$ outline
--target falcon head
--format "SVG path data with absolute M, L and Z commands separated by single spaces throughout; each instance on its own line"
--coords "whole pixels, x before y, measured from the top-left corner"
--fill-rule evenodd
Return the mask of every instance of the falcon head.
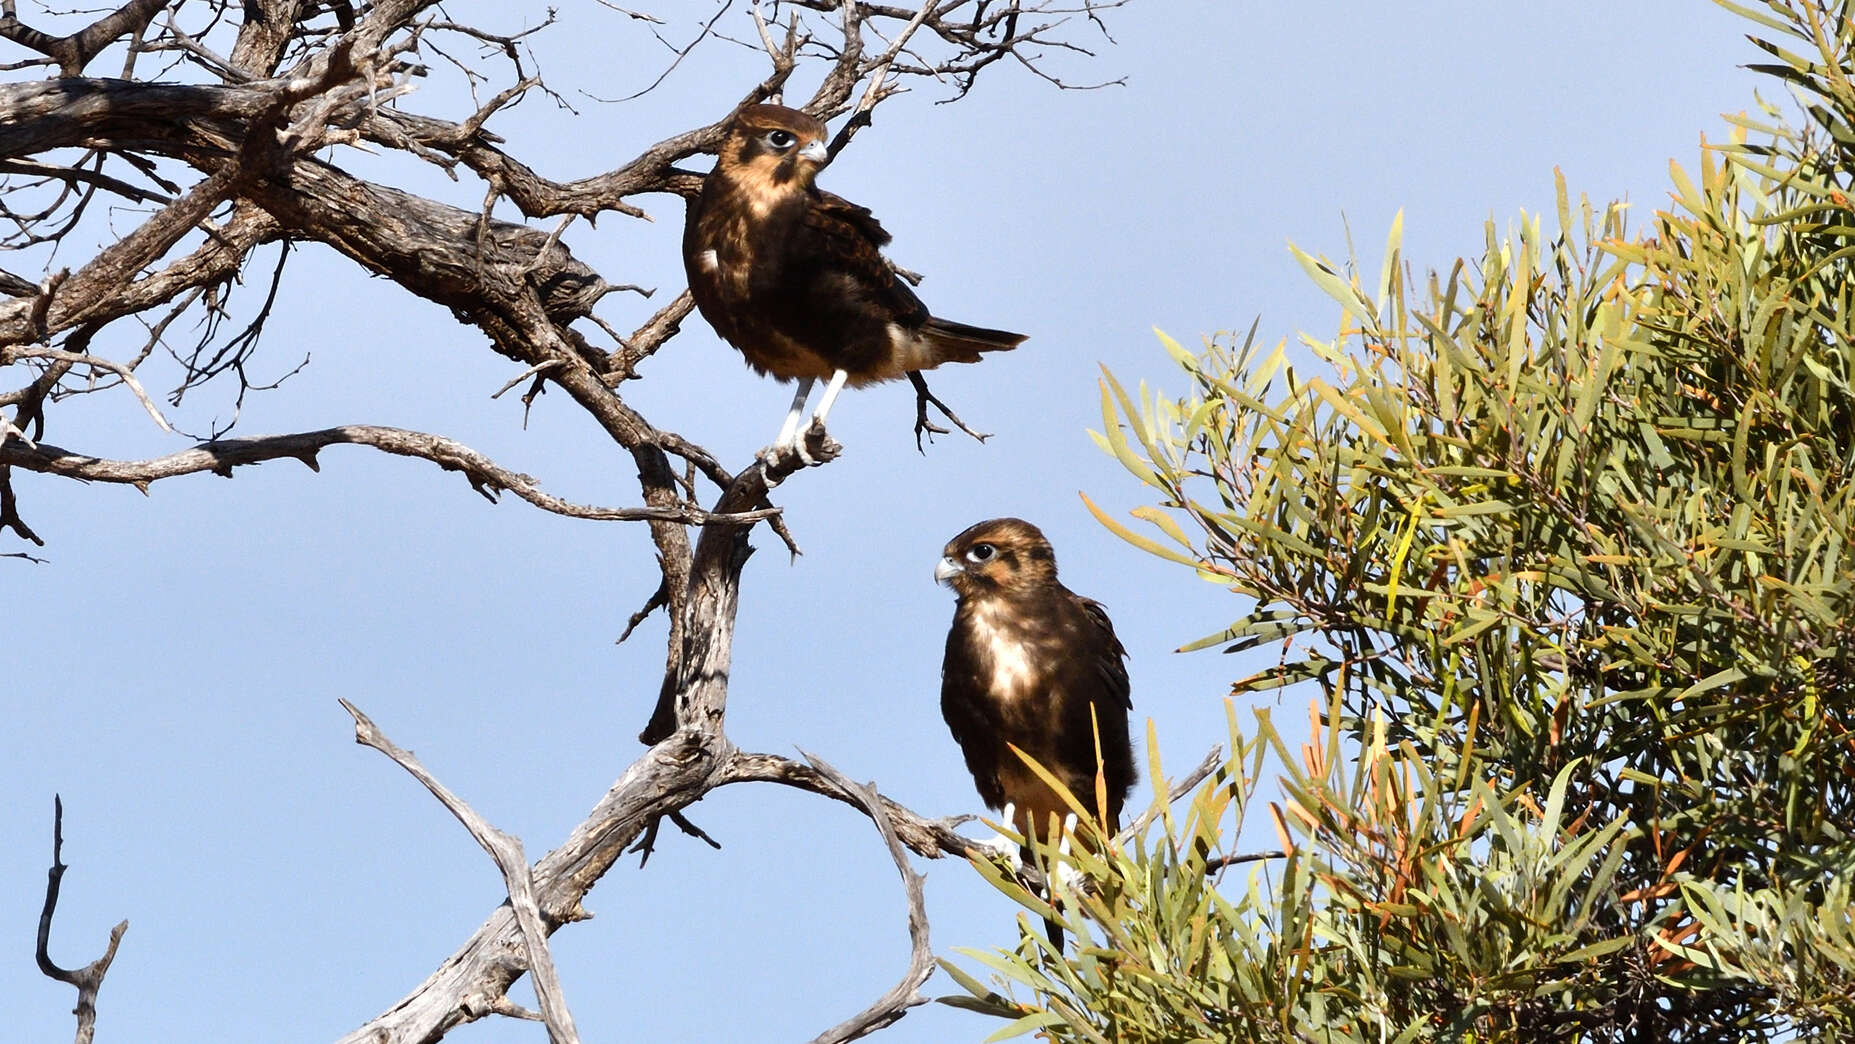
M 822 122 L 800 111 L 781 106 L 761 104 L 744 107 L 735 117 L 719 153 L 717 169 L 735 180 L 760 182 L 764 189 L 778 189 L 791 187 L 809 188 L 818 171 L 829 158 L 826 143 L 828 131 Z
M 1052 547 L 1038 528 L 1022 519 L 1002 518 L 979 523 L 962 532 L 947 544 L 935 571 L 936 580 L 953 588 L 962 599 L 978 595 L 1010 594 L 1043 587 L 1056 581 L 1056 564 Z

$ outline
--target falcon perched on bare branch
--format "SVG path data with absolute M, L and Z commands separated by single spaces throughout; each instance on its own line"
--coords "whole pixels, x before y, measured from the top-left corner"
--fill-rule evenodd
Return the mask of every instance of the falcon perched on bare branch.
M 1014 747 L 1043 765 L 1087 810 L 1095 807 L 1097 770 L 1105 784 L 1105 807 L 1098 810 L 1108 834 L 1119 829 L 1119 816 L 1136 777 L 1129 729 L 1130 685 L 1122 648 L 1102 604 L 1075 594 L 1058 582 L 1054 552 L 1040 530 L 1023 519 L 1003 518 L 975 524 L 948 543 L 934 575 L 959 595 L 944 654 L 941 703 L 944 716 L 987 807 L 1003 810 L 1012 827 L 1027 837 L 1051 841 L 1070 812 L 1069 805 L 1010 749 Z M 1051 923 L 1051 940 L 1061 947 L 1061 932 Z
M 929 392 L 919 372 L 947 362 L 977 362 L 983 352 L 1012 349 L 1026 337 L 934 318 L 879 251 L 891 239 L 869 211 L 814 186 L 815 175 L 829 159 L 826 125 L 803 112 L 771 104 L 744 107 L 735 117 L 714 168 L 688 215 L 682 249 L 691 293 L 704 318 L 760 373 L 798 382 L 797 394 L 772 449 L 803 446 L 799 422 L 813 382 L 830 379 L 812 421 L 821 427 L 840 389 L 907 377 L 917 388 L 917 432 L 942 430 L 927 424 L 926 406 L 930 401 L 958 422 Z

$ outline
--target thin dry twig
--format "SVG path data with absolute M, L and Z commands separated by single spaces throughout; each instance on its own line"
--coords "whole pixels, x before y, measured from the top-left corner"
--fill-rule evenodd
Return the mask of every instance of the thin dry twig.
M 1205 870 L 1206 874 L 1212 874 L 1231 866 L 1254 862 L 1287 858 L 1287 853 L 1280 850 L 1271 850 L 1256 853 L 1238 854 L 1213 858 L 1206 863 Z
M 1173 783 L 1169 789 L 1165 805 L 1169 806 L 1186 796 L 1214 771 L 1223 762 L 1223 747 L 1216 744 L 1193 770 Z M 1156 804 L 1144 810 L 1116 835 L 1123 839 L 1135 837 L 1143 833 L 1159 814 L 1162 806 Z
M 157 426 L 164 432 L 173 433 L 174 429 L 146 393 L 130 368 L 114 361 L 87 354 L 74 353 L 58 349 L 15 346 L 0 349 L 0 365 L 7 365 L 18 359 L 42 359 L 89 367 L 94 372 L 101 371 L 113 374 L 128 387 Z
M 720 775 L 717 786 L 745 782 L 773 782 L 825 796 L 860 809 L 865 808 L 861 799 L 812 766 L 777 755 L 734 751 Z M 954 828 L 975 818 L 969 815 L 938 819 L 928 819 L 885 797 L 879 802 L 901 842 L 911 851 L 926 858 L 941 858 L 948 855 L 964 858 L 984 851 L 978 844 L 959 834 Z
M 527 379 L 548 370 L 564 364 L 564 359 L 548 359 L 529 367 L 507 382 L 497 391 L 490 396 L 493 401 Z

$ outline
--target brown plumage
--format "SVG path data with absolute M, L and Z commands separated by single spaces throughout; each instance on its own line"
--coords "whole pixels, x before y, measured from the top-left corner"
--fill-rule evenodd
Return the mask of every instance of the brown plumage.
M 1130 686 L 1122 647 L 1101 604 L 1071 592 L 1058 581 L 1053 549 L 1037 527 L 1016 518 L 980 522 L 948 542 L 935 576 L 955 589 L 959 598 L 943 661 L 942 711 L 985 803 L 992 809 L 1014 808 L 1013 827 L 1031 837 L 1050 838 L 1050 816 L 1060 822 L 1070 808 L 1006 746 L 1015 745 L 1060 779 L 1085 808 L 1094 812 L 1098 730 L 1108 830 L 1118 830 L 1121 810 L 1136 777 L 1129 731 Z
M 771 104 L 744 107 L 735 117 L 702 192 L 688 213 L 682 250 L 691 293 L 703 317 L 761 374 L 799 382 L 798 394 L 776 445 L 795 444 L 799 417 L 814 379 L 831 379 L 814 419 L 821 425 L 839 389 L 907 377 L 927 396 L 918 372 L 949 362 L 976 362 L 984 352 L 1014 348 L 1025 336 L 936 319 L 880 254 L 890 238 L 868 210 L 815 187 L 816 172 L 828 161 L 825 124 L 799 111 Z

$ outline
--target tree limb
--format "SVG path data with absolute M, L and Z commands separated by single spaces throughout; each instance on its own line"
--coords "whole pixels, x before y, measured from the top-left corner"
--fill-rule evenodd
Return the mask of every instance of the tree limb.
M 49 956 L 49 938 L 64 872 L 69 868 L 61 861 L 62 841 L 62 798 L 55 795 L 54 850 L 37 936 L 36 961 L 41 972 L 48 977 L 74 986 L 79 993 L 75 1013 L 77 1020 L 75 1044 L 89 1044 L 93 1040 L 96 1015 L 96 1000 L 104 978 L 115 957 L 121 940 L 128 927 L 128 920 L 120 921 L 111 931 L 105 954 L 81 969 L 67 970 L 55 964 Z
M 75 33 L 62 37 L 53 37 L 20 23 L 10 2 L 5 5 L 4 15 L 0 17 L 0 37 L 37 51 L 57 61 L 63 77 L 78 77 L 90 60 L 120 37 L 141 32 L 161 9 L 166 6 L 168 0 L 131 0 L 126 4 Z
M 542 922 L 535 896 L 534 880 L 519 839 L 495 827 L 423 767 L 416 756 L 392 743 L 370 718 L 344 698 L 339 701 L 355 720 L 356 742 L 384 753 L 426 787 L 464 826 L 492 858 L 503 876 L 511 906 L 522 934 L 528 968 L 552 1044 L 578 1044 L 579 1037 L 562 990 L 547 941 L 549 932 Z
M 465 475 L 472 487 L 494 503 L 499 492 L 510 491 L 535 506 L 555 514 L 588 520 L 699 523 L 715 521 L 747 523 L 777 516 L 777 507 L 719 514 L 686 505 L 636 508 L 609 508 L 575 504 L 541 492 L 532 477 L 508 470 L 475 451 L 447 437 L 389 427 L 350 425 L 294 434 L 221 439 L 167 456 L 139 461 L 116 461 L 76 453 L 44 442 L 32 446 L 16 439 L 0 444 L 0 464 L 74 479 L 135 485 L 144 491 L 153 481 L 206 471 L 230 478 L 234 467 L 289 457 L 320 471 L 317 454 L 327 446 L 344 444 L 366 446 L 391 454 L 427 460 Z
M 877 828 L 902 878 L 907 902 L 911 952 L 909 965 L 900 981 L 863 1011 L 815 1038 L 811 1044 L 839 1044 L 860 1038 L 894 1023 L 904 1016 L 908 1009 L 928 1002 L 919 990 L 933 974 L 934 965 L 922 886 L 923 878 L 910 864 L 880 795 L 873 784 L 855 784 L 837 770 L 813 755 L 801 751 L 809 765 L 828 781 L 852 795 Z

